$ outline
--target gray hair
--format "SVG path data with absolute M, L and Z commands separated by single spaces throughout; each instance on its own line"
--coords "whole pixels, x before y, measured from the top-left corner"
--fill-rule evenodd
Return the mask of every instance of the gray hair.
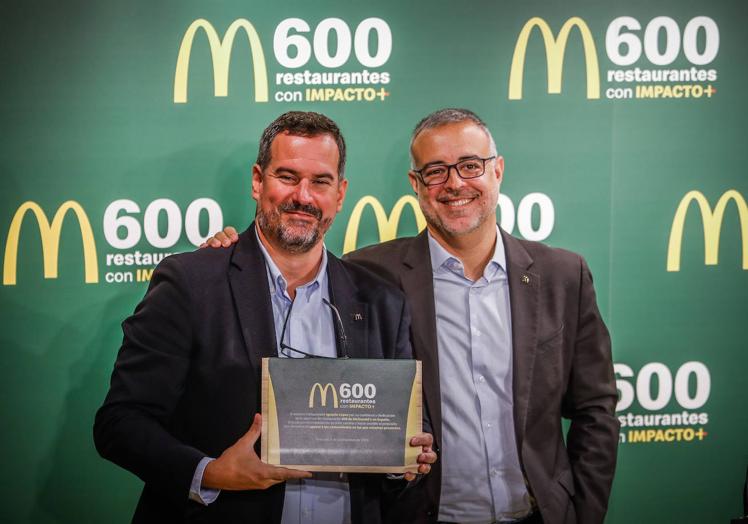
M 409 149 L 412 170 L 416 168 L 413 153 L 413 144 L 418 135 L 426 130 L 435 128 L 454 123 L 470 122 L 476 125 L 484 131 L 490 140 L 490 151 L 491 155 L 497 155 L 497 150 L 495 142 L 490 131 L 484 121 L 473 112 L 467 109 L 459 108 L 444 108 L 436 111 L 423 118 L 416 126 L 412 134 Z

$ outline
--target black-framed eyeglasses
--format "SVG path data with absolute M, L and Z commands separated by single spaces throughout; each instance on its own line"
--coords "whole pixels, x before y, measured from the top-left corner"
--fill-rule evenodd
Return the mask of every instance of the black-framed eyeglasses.
M 412 170 L 423 184 L 428 187 L 444 184 L 448 180 L 451 169 L 454 168 L 458 176 L 463 179 L 471 179 L 481 177 L 485 172 L 485 166 L 487 162 L 496 158 L 496 155 L 484 158 L 476 157 L 463 160 L 453 164 L 435 164 L 429 165 L 419 170 Z
M 325 298 L 321 300 L 332 309 L 338 328 L 338 339 L 343 355 L 342 357 L 333 357 L 311 354 L 301 350 L 292 347 L 284 343 L 285 334 L 293 306 L 294 302 L 291 303 L 285 318 L 280 338 L 279 348 L 282 355 L 289 358 L 293 358 L 293 356 L 285 351 L 291 351 L 303 355 L 303 358 L 322 358 L 326 359 L 349 358 L 347 343 L 347 339 L 345 334 L 341 317 L 337 308 Z

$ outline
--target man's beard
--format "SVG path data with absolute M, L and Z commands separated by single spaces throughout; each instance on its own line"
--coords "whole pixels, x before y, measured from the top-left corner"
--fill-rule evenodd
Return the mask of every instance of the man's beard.
M 332 222 L 332 218 L 322 218 L 322 210 L 309 204 L 302 204 L 294 202 L 285 202 L 267 213 L 258 207 L 256 219 L 258 224 L 264 235 L 273 239 L 278 242 L 281 248 L 294 253 L 305 253 L 316 245 L 329 228 Z M 283 212 L 296 212 L 296 211 L 308 214 L 316 218 L 317 222 L 313 224 L 304 222 L 303 226 L 297 225 L 288 226 L 283 224 L 282 216 Z M 302 226 L 304 230 L 298 231 Z M 296 223 L 301 224 L 302 220 Z

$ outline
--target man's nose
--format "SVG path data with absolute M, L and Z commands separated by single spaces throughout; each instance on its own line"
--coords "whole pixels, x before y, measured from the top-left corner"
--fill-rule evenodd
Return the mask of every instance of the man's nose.
M 296 200 L 300 203 L 307 204 L 312 202 L 311 183 L 309 179 L 303 179 L 296 185 L 296 190 L 294 195 Z
M 466 182 L 459 176 L 458 170 L 456 166 L 450 166 L 448 169 L 448 175 L 447 179 L 444 184 L 444 188 L 457 189 L 462 187 Z

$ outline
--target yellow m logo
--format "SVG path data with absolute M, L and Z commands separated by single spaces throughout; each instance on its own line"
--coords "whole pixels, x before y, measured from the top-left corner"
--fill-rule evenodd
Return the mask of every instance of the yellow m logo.
M 563 63 L 569 33 L 573 27 L 577 27 L 582 37 L 586 64 L 587 82 L 587 99 L 600 99 L 600 75 L 596 48 L 591 33 L 585 21 L 578 17 L 569 18 L 562 27 L 556 39 L 547 23 L 539 17 L 533 17 L 525 24 L 518 37 L 513 56 L 509 81 L 509 100 L 522 100 L 523 78 L 527 44 L 533 29 L 538 26 L 543 38 L 546 51 L 548 94 L 561 94 Z
M 255 95 L 255 102 L 268 102 L 268 87 L 267 72 L 263 50 L 258 34 L 250 22 L 245 19 L 237 19 L 229 27 L 223 39 L 219 37 L 214 27 L 206 19 L 198 19 L 193 22 L 186 31 L 179 49 L 176 66 L 174 86 L 174 103 L 187 103 L 187 81 L 192 44 L 196 33 L 199 29 L 204 29 L 208 39 L 212 58 L 214 82 L 214 96 L 219 97 L 227 97 L 230 60 L 234 39 L 238 30 L 243 29 L 248 38 L 253 64 Z
M 98 272 L 96 248 L 91 226 L 84 210 L 77 202 L 71 200 L 63 203 L 58 209 L 53 218 L 51 226 L 42 208 L 34 202 L 28 201 L 21 205 L 16 212 L 11 222 L 6 243 L 4 259 L 3 285 L 15 285 L 17 272 L 17 255 L 20 232 L 24 216 L 29 211 L 33 212 L 39 227 L 42 244 L 44 271 L 44 278 L 50 279 L 58 277 L 58 263 L 59 243 L 62 226 L 67 212 L 71 209 L 77 217 L 83 245 L 85 268 L 85 283 L 98 283 Z
M 404 207 L 408 204 L 413 211 L 419 232 L 426 227 L 425 218 L 420 209 L 416 198 L 410 195 L 404 195 L 397 201 L 388 217 L 381 203 L 374 196 L 366 196 L 359 200 L 354 208 L 347 226 L 344 241 L 343 254 L 347 253 L 356 249 L 358 233 L 362 213 L 367 206 L 371 206 L 374 212 L 378 228 L 380 243 L 396 238 L 399 221 Z
M 320 396 L 320 404 L 322 407 L 326 406 L 327 394 L 328 389 L 332 392 L 333 402 L 333 407 L 338 409 L 338 399 L 337 392 L 334 387 L 332 383 L 327 383 L 324 387 L 319 383 L 315 383 L 311 389 L 309 396 L 309 401 L 308 405 L 310 409 L 314 407 L 314 395 L 316 390 L 319 390 Z
M 740 193 L 735 190 L 728 190 L 719 199 L 713 211 L 704 195 L 700 192 L 695 190 L 687 193 L 681 201 L 674 216 L 669 239 L 667 259 L 667 271 L 674 272 L 680 270 L 682 239 L 685 219 L 690 203 L 694 200 L 698 203 L 702 218 L 704 237 L 705 265 L 717 265 L 721 227 L 726 206 L 730 200 L 734 201 L 738 210 L 741 228 L 742 248 L 742 268 L 748 271 L 748 206 Z

